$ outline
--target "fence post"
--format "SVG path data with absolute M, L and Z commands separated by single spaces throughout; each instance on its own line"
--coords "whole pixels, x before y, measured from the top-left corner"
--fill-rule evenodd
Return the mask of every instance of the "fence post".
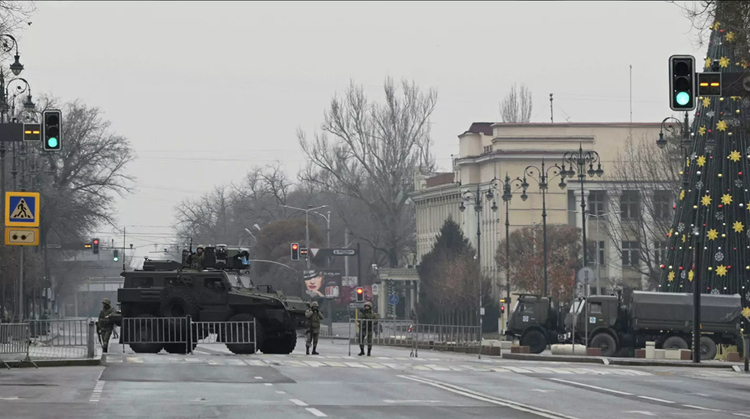
M 94 358 L 96 353 L 95 348 L 95 341 L 94 336 L 96 333 L 95 327 L 95 323 L 93 319 L 91 319 L 88 324 L 87 343 L 87 354 L 88 358 Z

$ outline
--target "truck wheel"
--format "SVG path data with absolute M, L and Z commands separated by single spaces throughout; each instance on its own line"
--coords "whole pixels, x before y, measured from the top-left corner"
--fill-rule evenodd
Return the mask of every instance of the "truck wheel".
M 255 327 L 255 342 L 253 342 L 253 329 L 251 325 L 237 324 L 231 324 L 227 326 L 228 331 L 227 335 L 223 337 L 225 342 L 230 341 L 226 345 L 227 349 L 236 354 L 251 354 L 255 353 L 257 349 L 263 347 L 264 338 L 262 325 L 251 314 L 245 313 L 240 313 L 230 318 L 228 322 L 245 322 L 254 321 Z
M 281 349 L 283 354 L 289 354 L 293 352 L 296 346 L 297 341 L 297 337 L 296 332 L 291 332 L 282 338 L 282 347 Z
M 711 360 L 715 358 L 717 354 L 717 347 L 715 342 L 711 338 L 703 335 L 700 339 L 700 346 L 701 360 Z
M 617 344 L 615 338 L 608 333 L 603 332 L 594 336 L 589 343 L 589 347 L 600 348 L 602 356 L 607 357 L 611 357 L 616 353 L 617 349 Z
M 161 316 L 164 317 L 182 318 L 189 315 L 194 321 L 198 321 L 199 309 L 199 305 L 193 297 L 184 291 L 179 289 L 175 290 L 170 290 L 162 301 L 159 310 Z
M 663 349 L 688 349 L 689 347 L 688 343 L 682 337 L 676 336 L 669 336 L 664 342 L 662 346 Z
M 547 340 L 545 336 L 541 331 L 537 330 L 531 330 L 523 335 L 521 339 L 521 346 L 529 346 L 531 353 L 537 354 L 542 353 L 546 349 L 547 345 Z
M 156 339 L 158 335 L 156 328 L 156 322 L 146 321 L 140 322 L 135 322 L 138 327 L 134 329 L 121 330 L 121 335 L 126 335 L 131 349 L 136 353 L 159 353 L 164 345 L 160 343 L 153 343 Z M 137 317 L 139 319 L 148 319 L 155 318 L 155 316 L 148 314 L 144 314 Z
M 167 343 L 163 345 L 165 351 L 171 354 L 187 354 L 186 348 L 187 350 L 186 344 L 180 343 Z M 197 343 L 193 343 L 191 351 L 197 347 Z

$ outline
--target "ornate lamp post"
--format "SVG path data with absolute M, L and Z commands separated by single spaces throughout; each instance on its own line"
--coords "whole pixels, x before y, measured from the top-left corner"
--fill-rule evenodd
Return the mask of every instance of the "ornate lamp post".
M 560 170 L 561 176 L 566 175 L 570 178 L 577 174 L 581 189 L 581 206 L 583 250 L 583 267 L 587 266 L 587 249 L 586 226 L 586 203 L 585 198 L 584 183 L 586 176 L 591 177 L 595 176 L 601 177 L 604 172 L 601 167 L 600 157 L 596 151 L 588 151 L 584 152 L 579 144 L 579 150 L 565 153 L 562 160 L 562 166 Z M 566 170 L 566 162 L 569 168 Z M 598 167 L 594 170 L 594 164 Z
M 481 359 L 481 343 L 483 322 L 481 313 L 483 296 L 482 291 L 481 247 L 481 213 L 483 209 L 481 185 L 477 184 L 476 192 L 468 191 L 463 192 L 462 196 L 462 200 L 459 205 L 460 212 L 464 212 L 466 209 L 464 202 L 473 202 L 474 209 L 476 214 L 477 224 L 477 228 L 476 232 L 477 238 L 477 251 L 476 258 L 479 269 L 478 286 L 478 311 L 477 313 L 479 321 L 479 336 L 480 348 L 478 357 Z M 491 208 L 494 213 L 499 208 L 494 200 L 494 194 L 495 184 L 491 181 L 488 189 L 484 194 L 486 200 L 492 202 Z
M 548 188 L 548 184 L 549 180 L 554 178 L 562 173 L 562 169 L 556 164 L 545 169 L 545 162 L 542 158 L 541 169 L 533 165 L 526 166 L 523 179 L 521 186 L 524 190 L 520 198 L 525 202 L 529 196 L 526 193 L 529 186 L 527 181 L 527 177 L 537 182 L 542 195 L 543 240 L 544 273 L 543 296 L 547 297 L 548 291 L 548 256 L 547 252 L 546 205 L 546 195 Z M 566 188 L 566 184 L 562 175 L 558 186 L 562 189 Z

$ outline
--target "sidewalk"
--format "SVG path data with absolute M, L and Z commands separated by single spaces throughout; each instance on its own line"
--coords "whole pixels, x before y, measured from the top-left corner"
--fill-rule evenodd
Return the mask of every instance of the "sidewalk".
M 501 358 L 511 360 L 533 361 L 542 362 L 567 362 L 592 363 L 610 365 L 638 366 L 645 367 L 651 366 L 680 367 L 715 368 L 732 369 L 736 366 L 743 368 L 744 363 L 738 363 L 719 361 L 704 361 L 696 364 L 691 361 L 646 359 L 640 358 L 613 358 L 586 356 L 560 355 L 536 354 L 519 354 L 503 353 Z

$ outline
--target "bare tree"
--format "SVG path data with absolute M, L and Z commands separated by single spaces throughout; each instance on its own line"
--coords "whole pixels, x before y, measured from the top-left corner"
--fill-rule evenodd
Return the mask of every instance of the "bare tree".
M 424 92 L 414 83 L 403 81 L 400 92 L 393 80 L 389 78 L 384 83 L 385 103 L 370 103 L 361 87 L 350 84 L 343 98 L 334 97 L 329 108 L 324 114 L 322 133 L 316 133 L 310 141 L 302 130 L 298 130 L 298 139 L 311 164 L 306 181 L 317 184 L 326 191 L 352 198 L 364 205 L 370 223 L 378 234 L 363 234 L 362 227 L 367 224 L 346 222 L 354 235 L 366 241 L 377 251 L 386 255 L 390 267 L 397 267 L 405 249 L 415 240 L 415 212 L 408 204 L 409 194 L 414 190 L 413 175 L 419 168 L 430 170 L 434 169 L 434 159 L 430 152 L 431 141 L 429 119 L 436 106 L 437 94 L 435 90 Z
M 532 115 L 533 105 L 532 93 L 525 84 L 520 86 L 520 92 L 515 83 L 500 105 L 500 112 L 502 121 L 506 123 L 529 123 Z
M 657 147 L 654 138 L 644 137 L 637 139 L 627 138 L 622 149 L 618 154 L 608 177 L 611 182 L 607 191 L 608 197 L 608 216 L 597 217 L 599 224 L 614 247 L 622 258 L 623 253 L 622 242 L 637 242 L 639 260 L 628 267 L 649 278 L 649 287 L 657 285 L 659 280 L 659 265 L 666 254 L 663 243 L 673 221 L 673 205 L 679 197 L 681 170 L 685 163 L 678 139 L 669 135 L 667 145 L 663 150 Z M 620 264 L 620 259 L 608 262 Z
M 698 31 L 696 39 L 698 45 L 703 48 L 708 41 L 710 32 L 716 22 L 719 22 L 720 27 L 726 34 L 733 33 L 733 44 L 743 47 L 736 48 L 735 57 L 739 60 L 750 61 L 750 2 L 746 1 L 712 0 L 703 0 L 696 2 L 687 2 L 683 5 L 673 1 L 669 2 L 677 5 L 691 22 L 694 29 Z

